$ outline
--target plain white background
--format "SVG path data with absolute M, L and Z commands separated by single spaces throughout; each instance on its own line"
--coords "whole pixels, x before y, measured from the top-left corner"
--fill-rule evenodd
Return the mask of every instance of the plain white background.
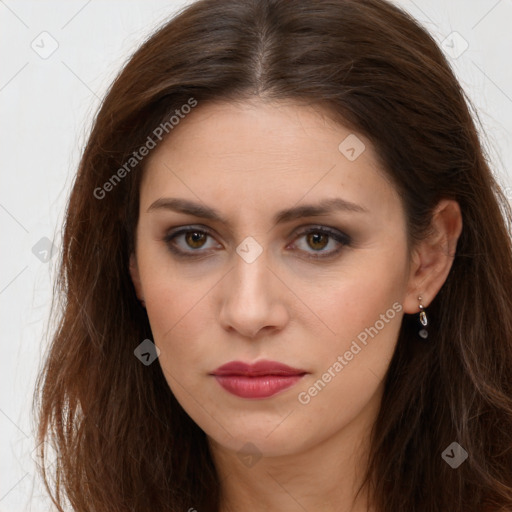
M 47 324 L 65 205 L 77 164 L 95 112 L 107 87 L 127 58 L 150 33 L 186 2 L 155 0 L 108 0 L 34 1 L 0 0 L 0 157 L 1 161 L 0 226 L 2 236 L 0 286 L 1 355 L 0 360 L 0 512 L 47 511 L 48 503 L 35 476 L 33 422 L 30 415 L 34 382 L 45 346 L 43 334 Z M 493 170 L 512 199 L 512 33 L 509 29 L 512 21 L 512 2 L 508 0 L 395 0 L 431 32 L 444 48 L 463 87 L 473 102 L 484 125 L 484 144 L 490 154 Z

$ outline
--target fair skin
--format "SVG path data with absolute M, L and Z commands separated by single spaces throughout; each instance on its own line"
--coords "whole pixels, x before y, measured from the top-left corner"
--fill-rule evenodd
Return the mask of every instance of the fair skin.
M 457 202 L 441 200 L 433 216 L 434 235 L 415 248 L 411 256 L 407 253 L 406 223 L 401 200 L 377 164 L 371 142 L 357 133 L 366 149 L 352 162 L 337 147 L 352 131 L 329 120 L 319 109 L 286 102 L 273 103 L 256 100 L 239 104 L 222 102 L 198 105 L 149 156 L 141 185 L 136 250 L 130 261 L 130 272 L 138 297 L 144 300 L 156 346 L 160 349 L 159 364 L 176 399 L 207 435 L 222 485 L 221 511 L 317 511 L 360 512 L 372 509 L 362 495 L 355 499 L 368 453 L 368 435 L 378 413 L 386 371 L 392 357 L 404 313 L 417 314 L 420 294 L 425 309 L 440 290 L 449 272 L 463 223 Z M 254 362 L 265 358 L 308 371 L 297 384 L 266 399 L 243 399 L 224 390 L 209 373 L 228 361 Z M 341 210 L 274 223 L 277 211 L 340 197 L 360 206 L 362 211 Z M 159 198 L 183 198 L 214 209 L 229 223 L 151 206 Z M 332 367 L 364 330 L 374 325 L 384 314 L 385 322 L 352 359 L 345 358 L 341 372 Z M 250 263 L 235 251 L 247 236 L 255 239 L 263 251 Z M 306 229 L 322 227 L 346 234 L 352 239 L 347 246 L 328 236 L 303 234 Z M 167 243 L 193 256 L 179 257 L 171 252 L 164 238 L 171 229 L 189 226 L 191 233 L 182 235 Z M 331 367 L 330 379 L 321 390 L 308 392 Z

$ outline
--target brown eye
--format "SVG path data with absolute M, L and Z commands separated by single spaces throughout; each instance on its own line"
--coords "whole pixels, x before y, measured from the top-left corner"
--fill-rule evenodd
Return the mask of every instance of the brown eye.
M 300 253 L 304 253 L 307 257 L 315 259 L 335 257 L 346 246 L 350 246 L 352 242 L 351 237 L 340 231 L 325 227 L 320 227 L 304 231 L 298 235 L 293 245 Z M 217 250 L 223 248 L 219 243 L 215 247 L 216 239 L 207 230 L 190 228 L 180 228 L 169 233 L 163 238 L 169 250 L 178 257 L 191 258 L 199 258 L 206 257 L 211 254 L 213 250 Z
M 298 234 L 296 239 L 293 245 L 308 257 L 314 259 L 335 257 L 341 252 L 343 248 L 351 245 L 352 241 L 351 237 L 340 231 L 321 226 L 305 230 Z
M 163 239 L 170 251 L 177 256 L 190 257 L 204 257 L 213 250 L 219 248 L 219 244 L 215 245 L 215 238 L 206 230 L 190 227 L 171 231 Z
M 186 233 L 185 240 L 190 247 L 195 249 L 200 248 L 203 246 L 206 240 L 207 236 L 205 233 L 197 231 L 190 231 Z
M 327 245 L 329 241 L 329 236 L 323 233 L 312 232 L 307 235 L 307 240 L 310 247 L 315 250 L 320 250 L 324 249 Z

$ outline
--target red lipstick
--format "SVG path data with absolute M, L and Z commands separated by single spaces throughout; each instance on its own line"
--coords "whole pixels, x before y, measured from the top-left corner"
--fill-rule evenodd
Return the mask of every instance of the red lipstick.
M 290 387 L 297 383 L 307 372 L 304 370 L 294 368 L 278 362 L 263 360 L 252 364 L 248 364 L 240 361 L 234 361 L 221 366 L 211 373 L 225 390 L 239 397 L 256 399 L 267 398 L 276 394 L 281 391 Z

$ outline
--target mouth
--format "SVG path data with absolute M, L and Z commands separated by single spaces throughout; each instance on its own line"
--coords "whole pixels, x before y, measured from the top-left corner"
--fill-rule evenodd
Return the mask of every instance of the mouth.
M 308 372 L 304 370 L 291 367 L 282 363 L 271 361 L 264 360 L 251 364 L 245 363 L 238 361 L 234 361 L 221 366 L 211 373 L 222 388 L 233 395 L 243 398 L 250 399 L 262 399 L 271 397 L 282 391 L 291 387 L 300 381 Z

